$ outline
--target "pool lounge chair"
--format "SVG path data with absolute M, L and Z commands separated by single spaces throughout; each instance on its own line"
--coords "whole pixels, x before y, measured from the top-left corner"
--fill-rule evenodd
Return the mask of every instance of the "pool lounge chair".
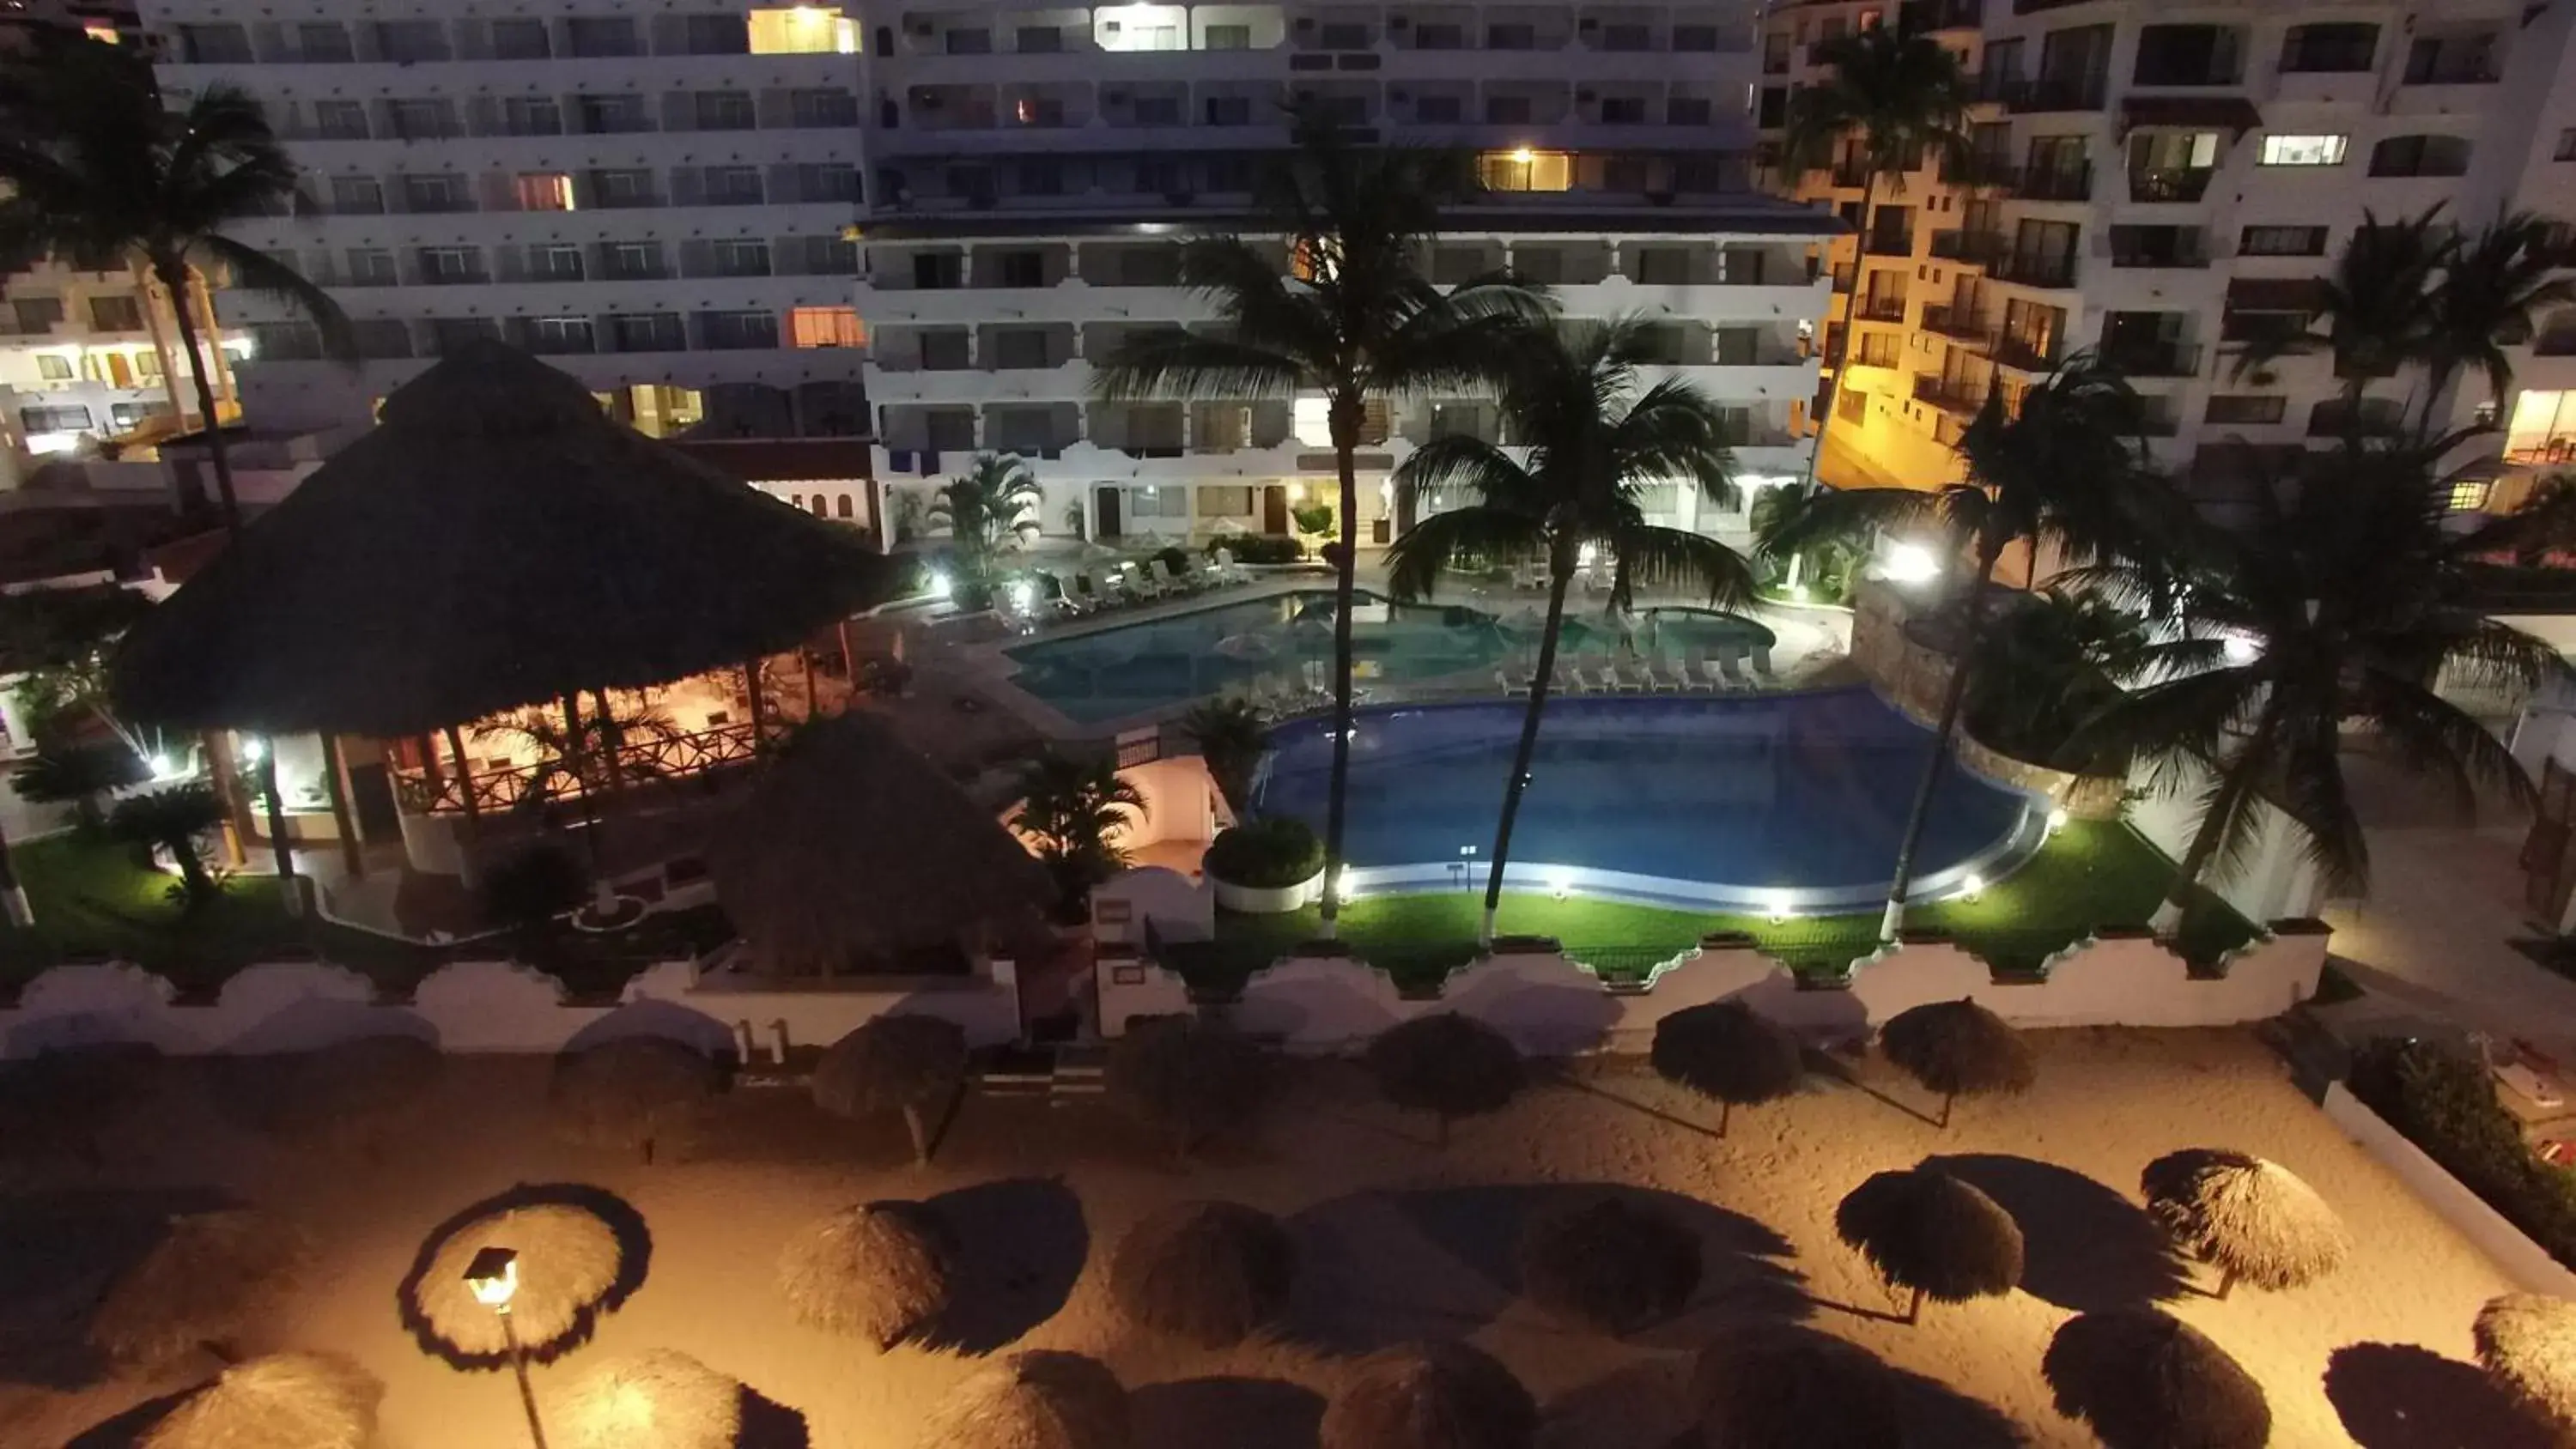
M 1627 693 L 1651 692 L 1654 682 L 1643 661 L 1632 653 L 1621 655 L 1605 666 L 1613 686 L 1618 692 Z
M 1741 690 L 1752 687 L 1752 682 L 1744 672 L 1740 656 L 1731 652 L 1720 656 L 1719 667 L 1729 689 Z
M 1530 667 L 1517 660 L 1512 660 L 1498 666 L 1495 676 L 1498 685 L 1507 697 L 1526 697 L 1533 691 L 1534 675 Z
M 1140 601 L 1149 601 L 1161 598 L 1165 592 L 1162 587 L 1145 568 L 1130 564 L 1117 576 L 1123 589 L 1133 598 Z
M 1658 654 L 1646 660 L 1646 667 L 1653 687 L 1659 691 L 1683 691 L 1691 688 L 1691 681 L 1685 669 L 1664 655 Z
M 1235 560 L 1229 547 L 1219 546 L 1212 554 L 1214 581 L 1221 584 L 1234 584 L 1248 581 L 1249 575 Z
M 1074 577 L 1072 595 L 1076 603 L 1084 613 L 1098 613 L 1114 607 L 1119 601 L 1114 595 L 1096 588 L 1090 574 L 1078 573 Z
M 1551 692 L 1561 694 L 1577 694 L 1587 692 L 1590 686 L 1569 656 L 1560 655 L 1554 662 L 1551 677 Z
M 1777 682 L 1777 675 L 1774 669 L 1768 645 L 1754 645 L 1750 653 L 1752 673 L 1765 683 Z
M 1164 595 L 1177 596 L 1197 591 L 1197 584 L 1193 579 L 1174 573 L 1166 561 L 1158 557 L 1148 561 L 1145 567 L 1145 574 Z

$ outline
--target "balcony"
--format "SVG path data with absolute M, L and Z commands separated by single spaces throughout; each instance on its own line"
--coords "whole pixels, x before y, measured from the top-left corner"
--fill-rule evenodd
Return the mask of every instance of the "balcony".
M 1913 380 L 1913 399 L 1952 413 L 1972 417 L 1981 410 L 1988 389 L 1962 379 L 1946 378 L 1919 373 Z
M 1864 250 L 1868 255 L 1886 257 L 1911 257 L 1914 253 L 1914 236 L 1910 230 L 1902 232 L 1881 232 L 1867 236 L 1864 240 Z
M 1861 299 L 1855 308 L 1855 315 L 1862 321 L 1901 323 L 1905 322 L 1908 309 L 1908 300 L 1904 295 L 1891 296 L 1872 296 Z
M 2203 350 L 2199 345 L 2167 340 L 2106 342 L 2100 350 L 2101 359 L 2129 376 L 2139 378 L 2188 378 L 2198 376 Z
M 2318 403 L 2311 410 L 2305 434 L 2312 438 L 2339 438 L 2349 436 L 2368 438 L 2385 438 L 2399 436 L 2405 428 L 2402 406 L 2387 399 L 2364 399 L 2358 410 L 2348 413 L 2339 400 Z
M 1981 76 L 1975 99 L 2000 103 L 2015 114 L 2032 114 L 2102 110 L 2107 102 L 2107 83 L 2102 77 L 2024 79 L 2010 76 Z
M 1968 187 L 1992 187 L 2009 185 L 2016 174 L 2016 168 L 2008 157 L 1980 152 L 1973 152 L 1955 159 L 1943 161 L 1939 168 L 1940 178 L 1944 184 Z
M 1983 346 L 1989 344 L 1994 332 L 1993 323 L 1975 307 L 1955 304 L 1929 305 L 1924 310 L 1920 329 L 1955 340 Z
M 2007 333 L 1998 335 L 1988 349 L 1988 354 L 1997 365 L 2024 372 L 2043 373 L 2051 371 L 2058 365 L 2060 358 L 2055 339 L 2036 339 Z
M 2196 236 L 2190 239 L 2150 245 L 2114 242 L 2111 265 L 2121 269 L 2202 269 L 2212 264 L 2205 243 Z
M 1831 170 L 1830 179 L 1831 186 L 1844 189 L 1861 189 L 1868 185 L 1871 175 L 1870 168 L 1864 163 L 1846 160 L 1836 164 Z
M 1951 29 L 1976 29 L 1983 24 L 1984 0 L 1902 0 L 1899 9 L 1900 28 L 1928 32 Z
M 2028 253 L 2012 253 L 1998 259 L 1989 269 L 1988 275 L 1995 280 L 2030 287 L 2057 289 L 2070 289 L 2075 286 L 2076 260 L 2072 254 Z
M 1930 255 L 1937 260 L 1976 265 L 1987 265 L 2006 254 L 2009 248 L 2008 238 L 2002 232 L 1959 229 L 1943 229 L 1931 233 Z
M 2175 203 L 2187 204 L 2201 201 L 2214 174 L 2214 168 L 2185 167 L 2187 168 L 2133 168 L 2128 172 L 2130 197 L 2133 202 L 2166 204 Z
M 2090 161 L 2072 165 L 2032 166 L 2021 172 L 2013 186 L 2012 193 L 2018 200 L 2080 202 L 2090 200 L 2093 174 Z

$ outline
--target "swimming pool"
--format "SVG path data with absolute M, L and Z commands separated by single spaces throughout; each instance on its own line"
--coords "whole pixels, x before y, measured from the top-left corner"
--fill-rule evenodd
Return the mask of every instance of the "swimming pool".
M 1247 685 L 1266 676 L 1301 677 L 1309 662 L 1328 667 L 1332 656 L 1333 593 L 1318 589 L 1271 595 L 1021 645 L 1004 651 L 1017 667 L 1012 683 L 1079 724 L 1098 724 L 1147 714 Z M 1354 676 L 1360 680 L 1402 683 L 1489 672 L 1512 651 L 1533 648 L 1541 624 L 1535 608 L 1504 618 L 1459 605 L 1404 605 L 1361 591 L 1354 619 Z M 1640 647 L 1659 633 L 1677 654 L 1726 636 L 1768 644 L 1769 631 L 1753 621 L 1699 611 L 1654 610 Z M 1561 648 L 1580 654 L 1607 648 L 1611 635 L 1597 623 L 1577 618 L 1571 605 Z
M 1865 908 L 1882 899 L 1916 781 L 1935 739 L 1865 689 L 1761 696 L 1570 697 L 1550 702 L 1515 835 L 1510 887 L 1757 911 L 1783 904 L 1801 912 Z M 1364 711 L 1354 735 L 1346 844 L 1354 889 L 1479 887 L 1524 706 L 1516 701 Z M 1919 853 L 1918 897 L 1953 893 L 1971 871 L 1996 879 L 2035 849 L 2045 832 L 2044 803 L 1958 770 L 1945 777 Z M 1258 814 L 1295 816 L 1323 830 L 1331 750 L 1328 720 L 1294 721 L 1275 730 L 1253 802 Z

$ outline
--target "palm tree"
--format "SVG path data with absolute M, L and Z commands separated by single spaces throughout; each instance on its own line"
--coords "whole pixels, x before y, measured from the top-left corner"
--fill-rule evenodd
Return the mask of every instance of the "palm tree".
M 2344 431 L 2356 435 L 2361 425 L 2360 406 L 2368 382 L 2433 358 L 2436 332 L 2435 284 L 2449 260 L 2455 242 L 2438 219 L 2444 203 L 2437 203 L 2418 216 L 2384 222 L 2366 208 L 2363 222 L 2339 254 L 2331 275 L 2320 284 L 2315 310 L 2324 333 L 2304 329 L 2258 335 L 2247 343 L 2234 364 L 2233 375 L 2242 380 L 2286 356 L 2329 352 L 2342 387 L 2341 412 Z
M 1261 757 L 1267 748 L 1266 724 L 1259 709 L 1242 696 L 1226 696 L 1196 703 L 1178 722 L 1182 734 L 1197 746 L 1211 776 L 1229 805 L 1239 815 L 1247 814 L 1252 783 Z
M 1051 755 L 1036 760 L 1023 779 L 1023 801 L 1011 823 L 1013 828 L 1036 841 L 1036 853 L 1056 879 L 1063 907 L 1070 910 L 1087 898 L 1090 890 L 1127 865 L 1130 856 L 1109 837 L 1143 818 L 1148 804 L 1138 788 L 1118 775 L 1113 764 L 1106 761 L 1087 762 Z
M 948 529 L 952 553 L 969 589 L 968 600 L 979 606 L 990 600 L 995 562 L 1006 545 L 1028 542 L 1041 532 L 1037 515 L 1043 496 L 1039 483 L 1016 454 L 982 454 L 975 459 L 969 471 L 936 489 L 926 514 L 927 521 Z
M 2512 386 L 2513 370 L 2507 349 L 2530 339 L 2538 313 L 2576 300 L 2576 282 L 2555 274 L 2562 263 L 2554 247 L 2552 223 L 2533 213 L 2505 213 L 2479 234 L 2456 242 L 2431 293 L 2426 359 L 2431 374 L 2422 425 L 2430 429 L 2444 423 L 2436 412 L 2450 383 L 2462 373 L 2475 372 L 2484 377 L 2491 400 L 2500 401 Z
M 2114 678 L 2125 674 L 2146 639 L 2143 618 L 2098 593 L 2053 586 L 2022 599 L 1982 637 L 1962 721 L 1979 742 L 2019 759 L 2096 774 L 2112 772 L 2121 762 L 2075 758 L 2068 748 L 2080 724 L 2118 695 Z
M 2245 533 L 2206 529 L 2196 537 L 2183 607 L 2137 655 L 2139 685 L 2082 726 L 2084 748 L 2124 750 L 2153 761 L 2164 784 L 2205 773 L 2202 817 L 2154 922 L 2160 933 L 2177 929 L 2193 890 L 2212 867 L 2239 868 L 2258 838 L 2266 799 L 2281 807 L 2308 837 L 2308 854 L 2330 888 L 2356 891 L 2367 885 L 2368 849 L 2341 770 L 2341 735 L 2352 726 L 2383 742 L 2401 765 L 2448 784 L 2465 812 L 2482 786 L 2499 788 L 2527 806 L 2535 791 L 2508 749 L 2477 720 L 2433 692 L 2436 677 L 2467 688 L 2538 684 L 2568 669 L 2543 641 L 2488 618 L 2474 605 L 2467 560 L 2510 541 L 2514 519 L 2462 536 L 2444 528 L 2453 481 L 2437 463 L 2464 435 L 2415 438 L 2399 449 L 2363 448 L 2351 442 L 2252 494 L 2256 519 Z M 2116 563 L 2087 572 L 2087 582 L 2131 603 L 2149 594 L 2133 567 Z
M 1646 386 L 1640 374 L 1653 354 L 1652 328 L 1632 318 L 1606 324 L 1528 325 L 1517 334 L 1502 381 L 1502 408 L 1519 446 L 1508 448 L 1463 433 L 1435 438 L 1416 451 L 1395 476 L 1401 499 L 1463 488 L 1476 502 L 1424 517 L 1395 541 L 1388 555 L 1390 590 L 1399 600 L 1427 598 L 1454 561 L 1539 551 L 1549 560 L 1549 596 L 1537 665 L 1496 830 L 1480 928 L 1480 944 L 1491 945 L 1516 821 L 1549 694 L 1568 588 L 1587 544 L 1616 557 L 1620 578 L 1703 590 L 1712 604 L 1732 609 L 1751 601 L 1756 583 L 1750 562 L 1714 538 L 1648 524 L 1637 496 L 1645 486 L 1678 479 L 1729 508 L 1737 498 L 1723 420 L 1716 406 L 1690 383 L 1670 378 Z
M 1881 179 L 1901 193 L 1904 175 L 1930 156 L 1946 165 L 1964 162 L 1971 151 L 1965 115 L 1972 91 L 1956 56 L 1911 24 L 1875 27 L 1818 43 L 1818 58 L 1831 68 L 1828 78 L 1792 92 L 1781 145 L 1786 163 L 1801 172 L 1829 167 L 1845 144 L 1856 139 L 1857 158 L 1866 169 L 1863 184 L 1853 298 L 1860 296 L 1858 270 L 1865 264 L 1867 239 Z M 1833 415 L 1832 396 L 1841 379 L 1852 329 L 1848 322 L 1838 329 L 1828 366 L 1832 378 L 1818 407 L 1816 448 L 1809 461 L 1809 478 L 1813 477 Z
M 2147 462 L 2141 400 L 2118 370 L 2088 352 L 2080 352 L 2022 395 L 2016 411 L 2007 411 L 2001 390 L 1992 391 L 1957 445 L 1968 471 L 1966 481 L 1934 491 L 1893 488 L 1812 490 L 1778 513 L 1760 548 L 1769 557 L 1789 557 L 1828 539 L 1852 537 L 1869 529 L 1931 523 L 1944 531 L 1953 553 L 1973 558 L 1934 745 L 1918 784 L 1901 839 L 1881 928 L 1881 939 L 1893 941 L 1900 930 L 1917 851 L 1959 725 L 1998 564 L 2009 545 L 2049 546 L 2065 559 L 2152 558 L 2156 538 L 2174 525 L 2172 496 Z
M 109 817 L 109 829 L 119 837 L 145 847 L 166 847 L 182 876 L 182 895 L 191 911 L 207 903 L 220 893 L 220 885 L 207 870 L 198 846 L 199 836 L 219 825 L 227 816 L 219 795 L 202 783 L 188 783 L 121 800 Z
M 1325 837 L 1327 863 L 1319 932 L 1329 939 L 1337 928 L 1352 712 L 1352 633 L 1359 497 L 1356 459 L 1371 402 L 1479 388 L 1491 370 L 1496 329 L 1542 310 L 1537 295 L 1503 277 L 1467 282 L 1444 293 L 1422 277 L 1416 260 L 1438 228 L 1441 202 L 1456 190 L 1453 163 L 1402 149 L 1354 149 L 1328 127 L 1300 124 L 1298 153 L 1266 177 L 1263 220 L 1253 230 L 1282 235 L 1296 275 L 1285 276 L 1276 258 L 1240 235 L 1201 236 L 1181 243 L 1180 276 L 1216 313 L 1215 330 L 1132 337 L 1097 373 L 1094 389 L 1103 400 L 1291 398 L 1321 394 L 1338 475 L 1340 539 L 1336 552 L 1334 748 Z

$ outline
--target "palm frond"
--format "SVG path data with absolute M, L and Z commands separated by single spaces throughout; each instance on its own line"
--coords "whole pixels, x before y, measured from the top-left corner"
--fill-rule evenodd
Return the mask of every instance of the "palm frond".
M 1471 505 L 1422 517 L 1390 544 L 1385 557 L 1390 595 L 1402 602 L 1434 597 L 1440 578 L 1453 566 L 1463 561 L 1505 558 L 1546 547 L 1547 532 L 1544 520 L 1507 507 Z
M 1709 606 L 1731 611 L 1749 606 L 1756 595 L 1756 575 L 1750 560 L 1718 540 L 1695 532 L 1643 525 L 1622 528 L 1606 540 L 1615 550 L 1621 572 L 1642 583 L 1704 595 Z
M 200 255 L 230 271 L 236 285 L 277 299 L 309 319 L 317 330 L 326 357 L 353 366 L 359 357 L 353 323 L 328 292 L 265 253 L 224 235 L 210 234 L 198 241 Z
M 1131 401 L 1159 399 L 1224 400 L 1291 397 L 1302 388 L 1320 385 L 1298 357 L 1244 340 L 1192 334 L 1131 336 L 1094 371 L 1093 392 L 1104 401 Z

